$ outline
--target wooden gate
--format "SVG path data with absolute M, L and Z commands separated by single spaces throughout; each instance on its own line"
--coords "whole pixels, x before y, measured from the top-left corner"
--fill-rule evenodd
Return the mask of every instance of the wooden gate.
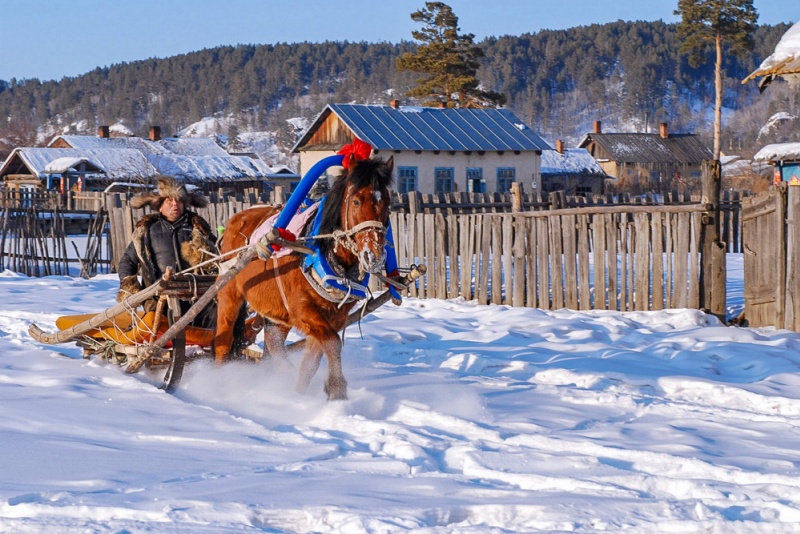
M 798 270 L 800 266 L 800 233 L 795 227 L 800 221 L 800 187 L 790 187 L 783 184 L 753 197 L 743 199 L 742 208 L 744 263 L 744 292 L 746 317 L 750 326 L 772 326 L 800 331 L 800 278 Z

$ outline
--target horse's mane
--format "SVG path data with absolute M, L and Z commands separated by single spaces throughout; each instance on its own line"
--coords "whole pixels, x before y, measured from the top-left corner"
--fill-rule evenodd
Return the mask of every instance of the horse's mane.
M 331 233 L 341 227 L 340 220 L 341 207 L 344 201 L 349 186 L 353 185 L 356 190 L 369 186 L 378 192 L 387 189 L 392 185 L 391 167 L 378 157 L 358 161 L 353 169 L 349 172 L 345 169 L 337 178 L 326 195 L 322 215 L 319 232 L 323 234 Z M 326 254 L 333 243 L 329 240 L 320 240 L 320 249 Z

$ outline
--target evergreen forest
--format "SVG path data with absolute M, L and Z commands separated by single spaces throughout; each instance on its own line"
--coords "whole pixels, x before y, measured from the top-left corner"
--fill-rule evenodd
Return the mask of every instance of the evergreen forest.
M 288 119 L 312 119 L 329 103 L 386 103 L 396 97 L 405 105 L 418 104 L 404 94 L 416 84 L 419 75 L 395 69 L 399 56 L 416 48 L 414 41 L 395 43 L 338 42 L 225 46 L 162 59 L 150 59 L 98 68 L 83 75 L 54 81 L 16 80 L 0 81 L 0 146 L 1 153 L 16 146 L 42 146 L 58 133 L 94 134 L 98 126 L 121 123 L 136 135 L 145 136 L 151 125 L 160 125 L 163 135 L 173 135 L 205 117 L 225 117 L 229 126 L 218 134 L 234 138 L 242 132 L 271 132 L 282 151 L 288 152 L 299 133 Z M 659 122 L 667 122 L 671 132 L 695 132 L 710 145 L 714 94 L 713 59 L 694 69 L 680 53 L 675 23 L 620 21 L 528 34 L 490 38 L 478 43 L 484 52 L 478 74 L 482 89 L 504 94 L 507 107 L 551 143 L 560 138 L 573 147 L 598 119 L 605 132 L 657 131 Z M 800 140 L 800 100 L 797 89 L 784 82 L 774 83 L 761 95 L 755 82 L 740 83 L 772 50 L 789 25 L 759 26 L 755 33 L 755 49 L 745 57 L 726 56 L 725 75 L 723 150 L 749 155 L 768 142 Z M 765 128 L 770 117 L 778 117 Z

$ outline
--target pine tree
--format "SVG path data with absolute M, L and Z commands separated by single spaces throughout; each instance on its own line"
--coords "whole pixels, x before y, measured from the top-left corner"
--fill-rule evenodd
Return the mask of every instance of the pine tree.
M 689 54 L 689 63 L 693 68 L 705 63 L 706 57 L 702 54 L 712 45 L 715 51 L 715 84 L 714 145 L 713 154 L 715 159 L 719 160 L 721 148 L 721 114 L 723 91 L 722 75 L 723 57 L 723 48 L 726 43 L 730 51 L 740 55 L 753 48 L 752 33 L 755 31 L 758 15 L 753 5 L 753 0 L 679 0 L 677 9 L 674 13 L 682 18 L 677 29 L 678 36 L 682 41 L 680 52 Z
M 474 34 L 459 34 L 458 18 L 453 12 L 450 6 L 441 2 L 425 2 L 425 8 L 411 14 L 412 20 L 423 24 L 422 30 L 412 31 L 414 39 L 423 43 L 417 49 L 416 53 L 407 52 L 398 59 L 396 65 L 398 70 L 406 70 L 427 75 L 417 81 L 417 86 L 405 93 L 409 96 L 423 99 L 424 105 L 435 105 L 444 103 L 448 107 L 496 107 L 505 104 L 505 96 L 495 92 L 481 90 L 476 75 L 484 51 L 473 42 Z

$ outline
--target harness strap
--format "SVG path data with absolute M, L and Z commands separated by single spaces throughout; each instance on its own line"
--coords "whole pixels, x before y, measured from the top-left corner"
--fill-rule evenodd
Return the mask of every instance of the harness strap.
M 273 268 L 275 276 L 279 290 L 280 295 L 287 313 L 289 312 L 289 306 L 283 285 L 278 270 L 278 262 L 277 258 L 273 256 Z

